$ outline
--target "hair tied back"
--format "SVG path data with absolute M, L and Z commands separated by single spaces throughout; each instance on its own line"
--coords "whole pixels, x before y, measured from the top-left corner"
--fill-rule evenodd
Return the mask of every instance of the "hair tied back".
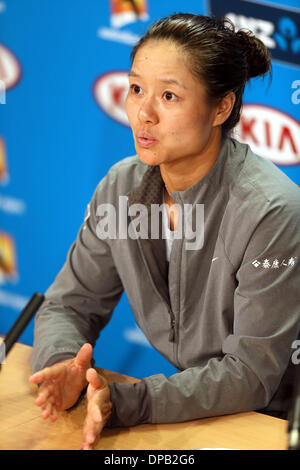
M 244 30 L 240 29 L 236 34 L 240 44 L 240 46 L 244 52 L 246 59 L 248 67 L 248 73 L 247 80 L 262 75 L 264 75 L 271 70 L 271 60 L 269 52 L 267 48 L 263 42 L 249 30 Z

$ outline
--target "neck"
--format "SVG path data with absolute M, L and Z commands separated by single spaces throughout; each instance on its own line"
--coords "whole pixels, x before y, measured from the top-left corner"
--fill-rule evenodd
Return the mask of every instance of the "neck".
M 214 131 L 206 145 L 199 155 L 194 155 L 173 161 L 164 163 L 160 165 L 161 176 L 169 193 L 178 191 L 182 191 L 192 186 L 206 175 L 217 160 L 220 151 L 221 143 L 221 132 L 220 128 L 214 128 Z

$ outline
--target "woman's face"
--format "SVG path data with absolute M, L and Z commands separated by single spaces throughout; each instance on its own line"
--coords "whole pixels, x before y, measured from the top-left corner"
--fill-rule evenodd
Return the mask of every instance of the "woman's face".
M 157 165 L 169 163 L 177 160 L 201 155 L 207 147 L 216 129 L 213 125 L 215 116 L 214 109 L 206 103 L 204 86 L 192 74 L 187 64 L 186 59 L 179 47 L 168 41 L 151 41 L 140 48 L 135 56 L 129 76 L 129 91 L 126 101 L 126 110 L 134 138 L 137 153 L 141 161 L 149 165 Z

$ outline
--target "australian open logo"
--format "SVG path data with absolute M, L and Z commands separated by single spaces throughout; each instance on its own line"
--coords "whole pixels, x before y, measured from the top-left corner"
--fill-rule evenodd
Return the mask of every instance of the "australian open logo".
M 10 281 L 17 281 L 16 255 L 15 244 L 14 240 L 12 236 L 4 232 L 0 231 L 0 284 Z
M 300 60 L 300 9 L 296 9 L 286 6 L 283 7 L 263 4 L 240 0 L 231 0 L 224 2 L 217 0 L 210 0 L 210 13 L 218 17 L 225 16 L 232 20 L 235 25 L 236 29 L 245 28 L 252 31 L 269 49 L 272 55 L 272 60 L 276 61 L 284 62 L 299 66 Z
M 123 43 L 132 46 L 140 39 L 139 32 L 135 30 L 135 25 L 149 20 L 149 15 L 148 11 L 147 0 L 110 0 L 110 26 L 104 26 L 99 28 L 97 34 L 101 39 Z M 130 23 L 130 30 L 127 28 Z

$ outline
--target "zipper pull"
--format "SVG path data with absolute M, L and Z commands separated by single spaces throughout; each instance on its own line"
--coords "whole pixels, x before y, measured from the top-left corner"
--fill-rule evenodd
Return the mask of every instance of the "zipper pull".
M 171 325 L 169 333 L 169 338 L 168 338 L 170 342 L 174 342 L 175 336 L 175 322 L 173 319 L 171 322 Z

